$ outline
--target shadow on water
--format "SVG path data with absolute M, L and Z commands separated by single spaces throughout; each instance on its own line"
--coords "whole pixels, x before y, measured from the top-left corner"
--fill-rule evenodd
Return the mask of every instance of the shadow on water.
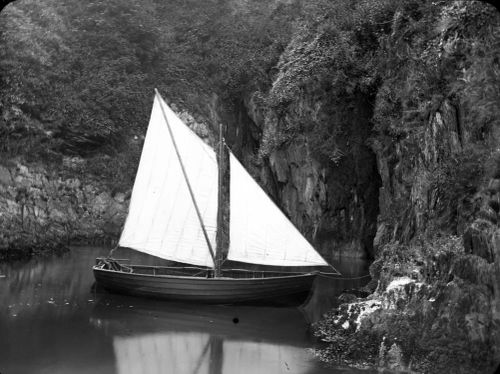
M 307 350 L 316 344 L 308 330 L 308 325 L 299 309 L 243 306 L 217 306 L 175 303 L 137 298 L 92 291 L 93 277 L 91 270 L 95 256 L 106 255 L 106 250 L 97 248 L 74 248 L 72 252 L 61 257 L 32 261 L 28 263 L 0 266 L 0 271 L 5 277 L 0 279 L 0 359 L 0 373 L 20 373 L 211 373 L 237 374 L 242 373 L 356 373 L 353 369 L 327 368 L 318 363 Z M 320 291 L 309 302 L 319 303 Z M 311 304 L 307 308 L 314 309 Z
M 369 272 L 369 264 L 365 259 L 347 258 L 336 258 L 334 262 L 337 269 L 341 274 L 341 276 L 320 276 L 315 279 L 315 283 L 308 299 L 305 304 L 301 307 L 308 322 L 312 323 L 317 321 L 327 312 L 338 305 L 338 297 L 342 292 L 360 288 L 364 286 L 370 281 Z

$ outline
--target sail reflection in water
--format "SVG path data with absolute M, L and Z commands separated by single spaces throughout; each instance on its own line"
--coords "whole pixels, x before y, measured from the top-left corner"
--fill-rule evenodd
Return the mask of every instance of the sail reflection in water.
M 207 334 L 189 333 L 167 334 L 151 334 L 129 337 L 114 336 L 113 345 L 116 359 L 117 373 L 121 374 L 164 373 L 166 372 L 184 374 L 182 373 L 210 373 L 210 336 Z
M 310 369 L 307 364 L 307 352 L 302 348 L 264 342 L 257 342 L 234 340 L 205 333 L 154 333 L 131 337 L 127 336 L 115 336 L 113 342 L 116 359 L 117 374 L 175 373 L 180 374 L 225 374 L 298 373 L 305 373 Z

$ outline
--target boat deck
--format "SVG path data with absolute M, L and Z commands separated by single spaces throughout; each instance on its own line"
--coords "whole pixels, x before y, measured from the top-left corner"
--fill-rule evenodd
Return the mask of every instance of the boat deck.
M 179 265 L 173 266 L 158 266 L 148 265 L 128 264 L 128 259 L 116 259 L 96 258 L 96 265 L 100 265 L 102 269 L 111 270 L 144 275 L 163 276 L 184 276 L 206 278 L 214 278 L 214 269 L 208 268 L 193 266 L 183 266 Z M 240 279 L 253 279 L 303 275 L 309 272 L 299 271 L 281 271 L 259 270 L 254 270 L 235 268 L 221 268 L 222 276 L 217 278 Z

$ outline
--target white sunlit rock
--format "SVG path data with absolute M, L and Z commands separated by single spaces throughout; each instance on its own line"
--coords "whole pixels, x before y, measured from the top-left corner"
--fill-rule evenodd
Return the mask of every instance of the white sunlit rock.
M 387 286 L 386 291 L 389 291 L 408 284 L 410 283 L 414 283 L 416 281 L 408 277 L 401 277 L 395 279 Z
M 360 312 L 355 322 L 356 324 L 356 330 L 358 331 L 360 327 L 361 323 L 362 320 L 375 311 L 381 308 L 381 302 L 377 300 L 368 300 L 359 304 L 360 308 Z

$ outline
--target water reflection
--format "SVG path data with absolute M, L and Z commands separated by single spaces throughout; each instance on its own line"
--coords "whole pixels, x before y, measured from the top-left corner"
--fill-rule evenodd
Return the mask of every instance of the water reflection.
M 304 364 L 304 357 L 303 350 L 299 348 L 261 342 L 234 341 L 226 340 L 222 337 L 206 334 L 194 333 L 160 334 L 156 333 L 130 337 L 115 337 L 113 341 L 114 350 L 117 363 L 117 373 L 122 374 L 172 373 L 185 374 L 233 374 L 290 373 L 309 373 L 311 368 Z
M 299 310 L 292 308 L 276 308 L 240 306 L 215 306 L 205 305 L 193 307 L 189 304 L 145 301 L 125 296 L 119 296 L 109 299 L 102 295 L 91 315 L 91 323 L 112 337 L 116 361 L 117 373 L 152 373 L 169 372 L 182 374 L 187 373 L 221 373 L 225 374 L 240 373 L 332 373 L 316 363 L 306 348 L 313 344 L 308 334 L 307 327 Z
M 91 270 L 95 257 L 107 254 L 107 249 L 91 248 L 76 248 L 71 253 L 58 258 L 49 258 L 16 265 L 0 265 L 0 294 L 0 372 L 9 374 L 24 373 L 200 373 L 305 373 L 316 374 L 345 372 L 340 369 L 325 368 L 311 357 L 307 350 L 315 344 L 308 331 L 308 325 L 298 308 L 285 308 L 213 306 L 173 303 L 96 292 L 91 288 L 94 281 Z M 315 314 L 321 298 L 337 291 L 317 290 L 305 310 Z
M 211 348 L 211 335 L 191 334 L 187 333 L 174 335 L 148 334 L 131 337 L 114 337 L 113 341 L 114 351 L 117 362 L 117 372 L 120 374 L 131 374 L 162 373 L 166 372 L 183 374 L 188 373 L 192 374 L 199 373 L 210 373 L 210 355 L 206 355 Z M 218 339 L 219 344 L 222 342 Z

